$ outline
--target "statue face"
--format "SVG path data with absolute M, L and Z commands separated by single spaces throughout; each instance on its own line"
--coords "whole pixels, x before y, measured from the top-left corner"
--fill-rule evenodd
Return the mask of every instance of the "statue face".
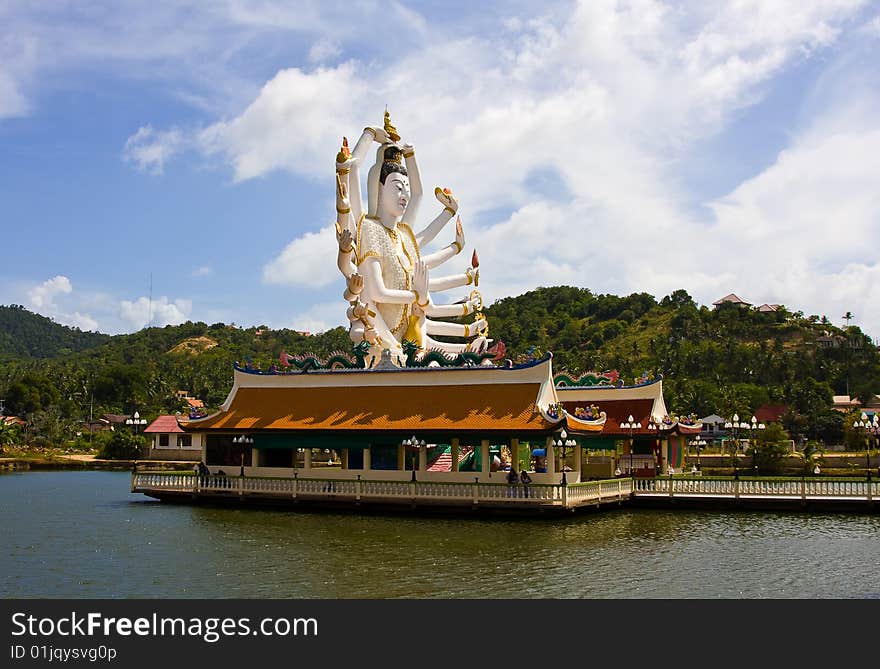
M 384 184 L 380 184 L 379 201 L 379 209 L 392 215 L 399 218 L 403 215 L 410 198 L 410 186 L 408 176 L 395 172 L 388 175 Z

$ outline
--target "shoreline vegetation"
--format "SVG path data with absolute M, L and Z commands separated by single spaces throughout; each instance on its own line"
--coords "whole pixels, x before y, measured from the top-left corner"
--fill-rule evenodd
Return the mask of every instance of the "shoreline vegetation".
M 28 448 L 19 446 L 5 448 L 0 454 L 0 471 L 45 470 L 103 470 L 130 471 L 136 466 L 139 471 L 190 471 L 195 463 L 191 461 L 136 459 L 108 459 L 98 457 L 97 449 L 90 451 L 43 447 Z M 778 473 L 756 475 L 752 472 L 750 457 L 742 456 L 738 458 L 736 473 L 742 478 L 779 478 L 807 476 L 811 477 L 866 478 L 870 462 L 871 475 L 880 477 L 880 456 L 872 452 L 869 462 L 866 452 L 827 452 L 808 461 L 799 453 L 792 453 L 781 460 Z M 704 453 L 699 456 L 687 455 L 685 468 L 675 474 L 683 478 L 693 475 L 692 468 L 697 465 L 702 476 L 733 476 L 735 472 L 730 454 Z M 818 464 L 819 474 L 813 470 Z
M 56 469 L 85 470 L 105 470 L 130 471 L 136 462 L 139 470 L 153 470 L 162 471 L 182 469 L 191 469 L 193 463 L 180 461 L 131 460 L 121 459 L 105 459 L 97 457 L 97 451 L 92 452 L 74 451 L 67 449 L 40 447 L 35 448 L 17 447 L 5 447 L 0 454 L 0 470 Z

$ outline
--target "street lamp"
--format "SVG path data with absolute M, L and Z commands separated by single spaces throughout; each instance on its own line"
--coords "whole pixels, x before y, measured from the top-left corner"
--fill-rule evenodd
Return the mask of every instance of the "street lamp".
M 880 435 L 880 420 L 877 413 L 874 414 L 872 420 L 869 420 L 867 414 L 862 412 L 859 420 L 853 422 L 853 428 L 860 432 L 864 435 L 866 442 L 866 461 L 867 481 L 871 482 L 870 449 L 870 442 L 872 438 L 875 439 Z
M 140 427 L 144 426 L 147 422 L 146 419 L 141 419 L 138 411 L 135 411 L 132 417 L 126 419 L 125 424 L 133 428 L 136 434 L 138 434 Z
M 689 442 L 690 445 L 696 448 L 698 461 L 696 469 L 701 471 L 701 451 L 707 444 L 706 440 L 699 436 Z
M 739 445 L 738 430 L 741 429 L 750 429 L 750 424 L 745 421 L 740 422 L 739 416 L 735 413 L 732 418 L 732 421 L 727 421 L 724 425 L 725 429 L 731 430 L 734 438 L 733 456 L 734 474 L 734 478 L 738 478 L 738 470 L 737 465 Z M 755 417 L 753 417 L 753 421 L 757 422 Z
M 656 433 L 658 437 L 657 439 L 658 451 L 660 454 L 660 469 L 662 473 L 662 460 L 663 462 L 662 447 L 660 441 L 660 430 L 662 426 L 662 422 L 657 420 L 653 415 L 649 415 L 647 428 L 652 434 Z
M 240 446 L 240 476 L 244 477 L 244 458 L 245 446 L 249 446 L 254 443 L 254 439 L 248 435 L 243 434 L 237 437 L 233 438 L 233 443 Z
M 415 458 L 419 448 L 425 448 L 427 443 L 423 440 L 419 441 L 417 437 L 414 435 L 410 438 L 406 438 L 401 442 L 403 446 L 412 450 L 412 455 L 411 459 L 412 469 L 411 480 L 416 482 L 416 463 Z
M 753 414 L 749 428 L 751 437 L 750 442 L 752 449 L 752 463 L 755 477 L 758 473 L 757 460 L 757 432 L 766 429 L 765 423 L 759 423 L 756 417 Z
M 577 442 L 573 439 L 569 439 L 565 430 L 563 429 L 560 433 L 560 439 L 553 444 L 560 448 L 562 455 L 561 459 L 562 479 L 561 481 L 562 485 L 567 485 L 567 482 L 565 468 L 566 449 L 576 446 Z
M 633 462 L 633 453 L 634 441 L 633 437 L 635 429 L 641 429 L 642 427 L 641 423 L 635 421 L 633 416 L 629 415 L 626 421 L 620 423 L 620 428 L 624 430 L 628 430 L 630 442 L 630 476 L 634 477 Z

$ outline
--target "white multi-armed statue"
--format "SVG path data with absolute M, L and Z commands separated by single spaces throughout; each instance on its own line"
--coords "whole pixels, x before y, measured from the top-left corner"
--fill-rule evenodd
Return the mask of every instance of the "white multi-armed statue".
M 458 212 L 459 204 L 449 189 L 437 187 L 434 192 L 443 209 L 423 230 L 413 232 L 423 194 L 414 148 L 401 140 L 386 111 L 383 127 L 366 127 L 352 151 L 345 138 L 336 159 L 336 227 L 339 249 L 337 265 L 346 279 L 345 299 L 349 302 L 350 335 L 355 344 L 366 340 L 371 346 L 366 360 L 368 368 L 378 360 L 383 350 L 389 350 L 392 362 L 399 365 L 404 358 L 402 344 L 405 339 L 414 342 L 421 351 L 436 349 L 452 354 L 468 351 L 482 352 L 489 343 L 487 321 L 482 316 L 482 296 L 473 289 L 468 298 L 453 304 L 435 304 L 431 293 L 478 284 L 479 272 L 476 256 L 464 273 L 429 279 L 429 272 L 460 253 L 465 243 L 461 219 L 457 217 L 455 241 L 433 253 L 425 254 L 424 250 Z M 373 142 L 378 142 L 376 161 L 367 174 L 367 210 L 362 205 L 359 167 Z M 463 317 L 476 312 L 475 320 L 468 324 L 432 320 L 436 318 Z M 461 343 L 438 342 L 431 335 L 465 339 Z

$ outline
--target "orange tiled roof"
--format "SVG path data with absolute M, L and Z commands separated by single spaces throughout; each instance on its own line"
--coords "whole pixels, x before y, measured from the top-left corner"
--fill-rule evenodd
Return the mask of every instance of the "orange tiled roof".
M 534 383 L 509 384 L 472 384 L 433 386 L 375 386 L 363 390 L 340 387 L 289 387 L 267 388 L 239 387 L 228 410 L 203 419 L 182 424 L 187 430 L 351 430 L 368 431 L 391 430 L 492 430 L 543 431 L 552 427 L 535 408 L 541 384 Z

